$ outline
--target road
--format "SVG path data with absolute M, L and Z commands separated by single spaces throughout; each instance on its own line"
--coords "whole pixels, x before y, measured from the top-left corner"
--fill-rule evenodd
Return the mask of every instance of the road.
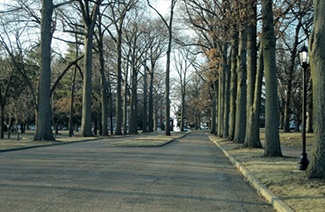
M 274 211 L 272 207 L 264 201 L 233 166 L 217 147 L 212 144 L 204 133 L 191 133 L 185 137 L 161 147 L 114 147 L 107 145 L 110 139 L 30 149 L 11 152 L 4 152 L 0 154 L 0 211 L 76 211 L 80 212 L 125 211 L 208 211 Z

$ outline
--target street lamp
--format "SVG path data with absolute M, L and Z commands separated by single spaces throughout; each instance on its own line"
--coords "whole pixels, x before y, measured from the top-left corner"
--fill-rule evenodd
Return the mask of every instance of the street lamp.
M 302 141 L 303 149 L 301 157 L 299 163 L 300 164 L 299 169 L 302 170 L 306 170 L 308 166 L 309 162 L 307 157 L 306 148 L 306 106 L 307 86 L 307 68 L 309 65 L 308 49 L 304 44 L 301 49 L 299 51 L 299 58 L 300 64 L 303 68 L 303 98 L 302 117 Z

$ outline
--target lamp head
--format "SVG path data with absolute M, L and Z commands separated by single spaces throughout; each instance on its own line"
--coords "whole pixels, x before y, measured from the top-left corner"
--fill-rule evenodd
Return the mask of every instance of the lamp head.
M 299 51 L 299 57 L 300 65 L 305 68 L 306 67 L 309 65 L 309 62 L 308 49 L 304 44 L 301 49 Z

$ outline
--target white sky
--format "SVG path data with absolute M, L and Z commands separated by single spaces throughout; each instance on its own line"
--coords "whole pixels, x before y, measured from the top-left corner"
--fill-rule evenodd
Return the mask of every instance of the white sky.
M 170 2 L 172 1 L 168 0 L 161 0 L 159 1 L 155 4 L 157 9 L 160 13 L 164 15 L 169 12 L 170 6 Z

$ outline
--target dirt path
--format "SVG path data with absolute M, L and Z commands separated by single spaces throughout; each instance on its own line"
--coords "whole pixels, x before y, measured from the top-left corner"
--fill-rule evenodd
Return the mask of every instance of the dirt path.
M 154 211 L 273 211 L 272 207 L 265 203 L 242 177 L 225 156 L 209 140 L 203 133 L 194 133 L 162 147 L 150 148 L 113 147 L 109 145 L 110 140 L 103 140 L 32 149 L 10 152 L 0 153 L 0 211 Z

